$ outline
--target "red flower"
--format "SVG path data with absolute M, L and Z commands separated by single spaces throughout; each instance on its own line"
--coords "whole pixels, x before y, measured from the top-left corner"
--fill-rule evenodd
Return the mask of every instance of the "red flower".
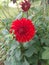
M 14 31 L 15 37 L 17 41 L 22 42 L 26 42 L 32 39 L 33 37 L 34 39 L 35 33 L 35 29 L 34 25 L 31 20 L 24 18 L 23 18 L 19 20 L 18 19 L 13 21 L 11 27 L 10 31 L 12 31 L 10 32 Z
M 24 2 L 21 2 L 21 6 L 22 10 L 26 12 L 27 11 L 29 10 L 31 4 L 30 4 L 29 0 L 24 0 Z

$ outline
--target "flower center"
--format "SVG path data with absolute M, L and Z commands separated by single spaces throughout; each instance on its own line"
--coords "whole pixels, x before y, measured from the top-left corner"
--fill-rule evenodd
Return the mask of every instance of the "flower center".
M 22 35 L 26 34 L 27 30 L 26 27 L 21 27 L 18 29 L 18 33 L 21 35 Z
M 25 5 L 25 8 L 27 8 L 27 5 Z

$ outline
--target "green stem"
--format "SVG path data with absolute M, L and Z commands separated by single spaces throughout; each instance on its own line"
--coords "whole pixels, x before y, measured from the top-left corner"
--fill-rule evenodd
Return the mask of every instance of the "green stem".
M 27 15 L 27 19 L 28 17 L 28 11 L 26 13 Z

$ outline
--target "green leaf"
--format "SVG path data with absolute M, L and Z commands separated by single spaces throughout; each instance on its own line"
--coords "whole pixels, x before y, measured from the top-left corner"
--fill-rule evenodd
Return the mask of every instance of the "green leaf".
M 16 65 L 16 61 L 14 57 L 12 57 L 11 60 L 11 65 Z
M 25 62 L 24 60 L 23 65 L 30 65 L 28 61 L 25 59 Z
M 5 60 L 4 63 L 6 65 L 11 65 L 11 58 L 6 58 L 6 62 Z
M 21 50 L 17 48 L 14 53 L 15 53 L 15 56 L 18 61 L 22 60 L 21 59 Z
M 24 55 L 28 57 L 31 57 L 35 51 L 35 49 L 32 45 L 29 49 L 28 47 L 28 50 L 25 51 Z
M 28 19 L 32 19 L 33 17 L 33 15 L 32 15 L 28 17 Z
M 33 46 L 31 45 L 35 43 L 35 41 L 33 40 L 29 41 L 31 42 L 27 42 L 23 44 L 24 49 L 25 48 L 29 48 L 31 46 Z
M 16 65 L 16 61 L 14 57 L 15 56 L 12 56 L 8 57 L 4 63 L 6 65 Z
M 45 50 L 42 55 L 42 59 L 49 59 L 49 48 L 47 47 L 45 47 Z
M 21 12 L 17 15 L 16 19 L 20 19 L 22 16 L 22 12 Z
M 3 35 L 7 35 L 8 33 L 9 32 L 5 29 L 2 29 L 2 33 Z

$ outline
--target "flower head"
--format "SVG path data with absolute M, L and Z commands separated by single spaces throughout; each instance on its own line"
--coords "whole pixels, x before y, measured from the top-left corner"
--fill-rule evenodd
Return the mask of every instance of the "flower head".
M 32 39 L 33 38 L 34 38 L 35 33 L 35 29 L 34 25 L 31 20 L 24 18 L 23 18 L 19 20 L 17 19 L 13 21 L 10 29 L 11 33 L 13 30 L 15 35 L 16 40 L 22 43 L 22 42 L 26 42 Z
M 24 2 L 21 2 L 21 6 L 22 10 L 26 12 L 27 11 L 28 11 L 31 5 L 29 1 L 30 0 L 24 0 Z

